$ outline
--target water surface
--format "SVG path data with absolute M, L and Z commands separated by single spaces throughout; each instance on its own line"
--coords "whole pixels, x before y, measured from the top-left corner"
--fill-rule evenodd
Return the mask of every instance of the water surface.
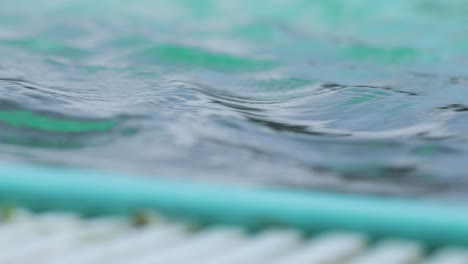
M 326 189 L 332 189 L 440 197 L 467 197 L 463 193 L 468 182 L 468 13 L 468 1 L 397 0 L 393 1 L 281 0 L 237 1 L 191 0 L 160 1 L 88 0 L 0 0 L 0 159 L 5 162 L 91 168 L 194 180 L 226 181 L 244 184 L 263 184 Z

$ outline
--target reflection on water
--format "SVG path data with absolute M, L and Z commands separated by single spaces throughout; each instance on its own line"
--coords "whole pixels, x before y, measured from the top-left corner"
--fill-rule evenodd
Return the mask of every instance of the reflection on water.
M 305 188 L 352 190 L 381 193 L 403 193 L 407 195 L 461 196 L 468 180 L 468 72 L 468 22 L 466 1 L 340 1 L 336 0 L 246 1 L 179 0 L 175 1 L 72 0 L 0 1 L 0 160 L 11 162 L 85 167 L 169 177 L 283 185 Z

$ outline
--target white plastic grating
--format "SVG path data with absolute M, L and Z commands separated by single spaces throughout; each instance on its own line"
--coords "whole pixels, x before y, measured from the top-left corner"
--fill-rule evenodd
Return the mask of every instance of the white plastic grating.
M 153 215 L 137 218 L 146 224 L 138 227 L 127 219 L 110 217 L 106 218 L 84 219 L 72 214 L 58 213 L 33 214 L 23 211 L 17 211 L 7 220 L 0 222 L 0 264 L 96 264 L 101 263 L 124 264 L 257 264 L 267 263 L 278 264 L 460 264 L 468 264 L 468 249 L 454 248 L 444 248 L 428 251 L 422 243 L 387 239 L 371 243 L 365 235 L 348 232 L 326 232 L 310 237 L 305 236 L 296 230 L 270 229 L 254 233 L 249 233 L 241 228 L 229 227 L 212 227 L 196 229 L 189 224 L 181 222 L 175 223 Z

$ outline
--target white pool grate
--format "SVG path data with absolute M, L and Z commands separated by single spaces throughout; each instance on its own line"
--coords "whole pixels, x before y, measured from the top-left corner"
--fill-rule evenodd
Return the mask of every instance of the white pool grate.
M 72 214 L 56 213 L 33 214 L 23 211 L 16 211 L 10 219 L 0 222 L 0 264 L 92 264 L 96 263 L 129 264 L 175 264 L 179 263 L 194 264 L 260 264 L 264 263 L 283 264 L 456 264 L 468 264 L 468 249 L 454 248 L 444 248 L 428 251 L 422 243 L 389 239 L 375 242 L 370 242 L 365 235 L 348 232 L 326 232 L 310 237 L 305 236 L 296 230 L 270 229 L 250 234 L 241 228 L 227 227 L 196 228 L 183 222 L 175 223 L 156 216 L 147 216 L 134 218 L 146 224 L 137 227 L 134 222 L 121 218 L 106 218 L 84 219 Z

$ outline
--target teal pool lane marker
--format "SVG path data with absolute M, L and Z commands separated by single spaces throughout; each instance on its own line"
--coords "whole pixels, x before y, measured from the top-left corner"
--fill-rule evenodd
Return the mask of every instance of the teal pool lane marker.
M 279 225 L 298 228 L 307 232 L 318 232 L 331 229 L 340 229 L 364 232 L 376 237 L 394 237 L 419 240 L 432 245 L 453 245 L 468 246 L 468 208 L 460 206 L 447 205 L 424 201 L 370 197 L 357 195 L 300 191 L 219 185 L 157 179 L 87 171 L 45 168 L 0 166 L 0 200 L 37 210 L 60 210 L 75 211 L 86 215 L 101 214 L 127 214 L 142 209 L 154 209 L 166 214 L 207 223 L 232 224 L 256 228 L 271 225 Z

